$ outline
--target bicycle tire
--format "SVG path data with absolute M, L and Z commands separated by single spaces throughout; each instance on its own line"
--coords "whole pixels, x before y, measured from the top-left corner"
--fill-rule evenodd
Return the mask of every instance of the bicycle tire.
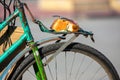
M 67 54 L 69 51 L 73 51 L 70 54 L 73 52 L 77 53 L 77 52 L 82 53 L 83 56 L 86 57 L 86 56 L 92 58 L 92 60 L 95 60 L 95 62 L 97 62 L 98 63 L 98 65 L 101 65 L 101 67 L 100 68 L 103 68 L 103 70 L 105 70 L 105 75 L 101 77 L 103 77 L 105 76 L 108 75 L 107 79 L 106 77 L 103 79 L 103 78 L 99 78 L 99 79 L 96 77 L 96 75 L 99 77 L 100 75 L 102 75 L 102 74 L 98 74 L 98 75 L 96 74 L 96 72 L 99 72 L 99 73 L 103 71 L 98 71 L 97 69 L 94 73 L 95 74 L 95 77 L 94 78 L 91 72 L 87 72 L 85 73 L 81 71 L 81 70 L 83 70 L 82 68 L 81 70 L 76 70 L 77 72 L 76 74 L 78 75 L 77 73 L 81 74 L 80 77 L 81 79 L 78 80 L 120 80 L 119 78 L 119 76 L 112 63 L 101 52 L 97 51 L 97 50 L 88 46 L 80 43 L 72 43 L 69 46 L 65 48 L 65 50 L 64 51 L 68 51 Z M 35 63 L 34 57 L 33 57 L 33 54 L 31 54 L 27 58 L 25 58 L 25 60 L 23 61 L 18 68 L 16 69 L 15 73 L 13 74 L 13 76 L 11 80 L 16 80 L 17 79 L 17 80 L 20 80 L 18 78 L 21 78 L 21 75 L 23 75 L 24 72 L 27 71 L 28 68 Z M 56 51 L 57 49 L 59 49 L 62 44 L 64 44 L 64 43 L 51 44 L 47 46 L 44 46 L 45 47 L 39 48 L 39 51 L 41 53 L 42 57 L 44 59 L 45 56 L 47 56 L 53 53 L 53 51 Z M 70 76 L 70 74 L 72 74 L 73 75 L 72 71 L 73 72 L 71 69 L 73 68 L 70 67 L 69 70 L 65 68 L 63 71 L 66 71 L 63 73 L 64 74 L 64 77 L 66 75 L 65 73 L 68 73 L 70 71 L 71 73 L 69 73 L 69 75 L 67 75 L 66 80 L 70 80 L 68 76 L 70 76 L 71 80 L 77 80 L 75 79 L 76 77 L 72 79 L 72 76 Z M 58 78 L 59 76 L 56 75 L 55 73 L 57 73 L 58 74 L 58 71 L 54 71 L 53 74 L 50 74 L 50 77 L 53 79 L 50 79 L 48 78 L 48 80 L 59 80 Z M 73 60 L 70 62 L 71 59 L 74 58 L 74 57 L 71 57 L 70 60 L 67 61 L 65 62 L 70 62 L 70 64 L 72 64 Z M 88 74 L 87 76 L 86 76 L 85 79 L 81 78 L 81 75 L 82 75 L 82 77 L 86 74 Z M 89 77 L 89 79 L 88 78 L 86 78 L 88 75 L 92 75 L 92 77 Z M 50 65 L 53 65 L 53 63 L 55 63 L 55 62 L 53 62 L 50 65 L 47 66 L 50 67 Z M 60 65 L 58 65 L 59 66 L 62 65 L 64 62 L 62 62 L 62 64 L 60 63 Z M 56 75 L 55 78 L 54 77 L 52 78 L 53 75 Z M 78 54 L 74 54 L 77 55 L 77 56 L 75 56 L 75 57 L 78 57 Z M 94 63 L 89 63 L 89 64 L 94 64 Z M 89 62 L 89 59 L 86 61 Z M 79 63 L 83 64 L 80 61 Z M 50 70 L 49 73 L 52 73 Z M 64 80 L 60 77 L 61 79 L 60 80 Z M 62 60 L 61 57 L 60 60 Z M 68 65 L 65 64 L 68 67 Z M 57 70 L 54 65 L 54 67 Z M 88 71 L 87 69 L 84 69 Z M 91 74 L 88 74 L 88 73 L 91 73 Z M 57 60 L 56 62 L 58 62 Z M 83 63 L 84 61 L 82 61 Z M 94 66 L 93 68 L 95 68 Z M 49 68 L 49 70 L 51 69 Z M 81 73 L 79 73 L 81 71 Z M 70 55 L 73 56 L 73 55 Z M 62 71 L 59 71 L 62 72 Z M 93 79 L 90 79 L 93 78 Z M 63 58 L 63 56 L 62 57 Z M 57 59 L 57 57 L 56 58 Z M 81 59 L 81 60 L 83 60 Z M 57 65 L 55 64 L 55 65 Z M 93 70 L 95 70 L 93 69 Z M 27 80 L 25 79 L 25 80 Z M 84 55 L 85 55 L 85 56 Z M 70 57 L 70 56 L 69 56 Z M 59 57 L 58 57 L 59 58 Z M 68 57 L 67 57 L 68 58 Z M 65 59 L 64 59 L 65 60 Z M 78 64 L 78 63 L 77 64 Z M 96 65 L 96 64 L 95 64 Z M 70 66 L 70 65 L 69 65 Z M 74 65 L 73 65 L 74 66 Z M 53 66 L 52 67 L 53 67 Z M 85 66 L 86 67 L 86 66 Z M 91 69 L 92 69 L 92 68 Z M 47 72 L 46 72 L 47 73 Z M 74 73 L 75 74 L 75 73 Z M 98 75 L 99 75 L 99 76 Z M 30 77 L 30 76 L 29 76 Z M 57 77 L 56 76 L 57 76 Z M 31 80 L 32 80 L 32 79 Z M 33 80 L 34 80 L 34 79 Z

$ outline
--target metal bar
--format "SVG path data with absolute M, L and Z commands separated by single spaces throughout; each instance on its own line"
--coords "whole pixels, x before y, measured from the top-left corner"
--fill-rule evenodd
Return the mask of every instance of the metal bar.
M 37 66 L 34 65 L 35 73 L 36 71 L 36 76 L 38 80 L 47 80 L 46 74 L 44 68 L 41 57 L 38 50 L 37 45 L 36 47 L 34 42 L 31 42 L 29 43 L 32 49 L 33 53 L 36 63 Z M 36 68 L 36 69 L 35 70 L 35 68 Z
M 0 55 L 0 63 L 2 63 L 4 59 L 6 59 L 9 55 L 13 53 L 15 49 L 16 50 L 26 39 L 26 35 L 24 33 L 20 38 L 20 39 L 15 42 L 15 43 L 11 45 L 11 47 L 7 49 L 4 53 L 5 54 Z
M 0 24 L 0 31 L 9 24 L 9 22 L 13 20 L 14 18 L 18 16 L 19 11 L 18 10 L 14 10 L 16 11 L 10 15 L 7 19 Z
M 67 47 L 71 42 L 79 36 L 79 34 L 74 34 L 74 36 L 73 36 L 64 44 L 55 52 L 52 56 L 47 59 L 49 60 L 45 60 L 47 61 L 43 64 L 46 65 L 55 57 Z
M 30 30 L 28 22 L 26 18 L 26 17 L 23 5 L 25 5 L 21 3 L 20 5 L 22 5 L 18 8 L 19 12 L 19 15 L 20 21 L 22 25 L 24 31 L 26 35 L 27 41 L 32 41 L 33 39 L 33 37 Z

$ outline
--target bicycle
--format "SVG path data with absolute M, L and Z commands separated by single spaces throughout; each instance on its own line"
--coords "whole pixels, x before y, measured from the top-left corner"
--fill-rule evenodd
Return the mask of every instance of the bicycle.
M 78 80 L 76 79 L 83 80 L 120 80 L 119 76 L 113 65 L 102 53 L 91 47 L 81 43 L 72 42 L 80 35 L 82 35 L 86 37 L 90 36 L 91 40 L 94 41 L 92 32 L 86 31 L 78 27 L 78 26 L 78 25 L 71 20 L 63 17 L 58 16 L 56 17 L 60 17 L 56 20 L 61 20 L 71 24 L 77 26 L 77 27 L 72 28 L 72 32 L 70 27 L 69 29 L 67 24 L 67 29 L 68 30 L 64 29 L 61 31 L 60 30 L 55 28 L 49 29 L 44 26 L 41 21 L 35 19 L 29 9 L 26 3 L 23 3 L 19 0 L 14 0 L 15 10 L 11 15 L 2 22 L 0 24 L 0 31 L 5 27 L 10 24 L 12 24 L 13 23 L 9 23 L 18 17 L 19 17 L 23 28 L 24 32 L 20 38 L 14 43 L 1 55 L 0 56 L 0 61 L 1 67 L 0 65 L 1 68 L 3 63 L 10 55 L 14 55 L 15 51 L 25 42 L 25 46 L 27 46 L 28 47 L 21 49 L 23 50 L 18 53 L 17 53 L 7 65 L 4 69 L 0 75 L 0 80 L 27 80 L 29 79 L 34 80 L 34 79 L 39 80 L 59 80 L 58 78 L 62 79 L 63 80 Z M 30 14 L 34 23 L 38 24 L 41 31 L 50 34 L 58 34 L 62 36 L 52 37 L 35 42 L 31 33 L 26 17 L 24 10 L 25 6 L 26 8 Z M 68 34 L 73 36 L 70 39 L 66 37 Z M 52 42 L 54 43 L 47 44 L 48 42 Z M 28 75 L 28 79 L 25 77 Z M 64 42 L 63 40 L 68 40 Z M 13 26 L 9 26 L 7 27 L 11 27 Z M 56 63 L 60 62 L 59 63 L 59 64 Z M 61 26 L 64 24 L 60 25 Z

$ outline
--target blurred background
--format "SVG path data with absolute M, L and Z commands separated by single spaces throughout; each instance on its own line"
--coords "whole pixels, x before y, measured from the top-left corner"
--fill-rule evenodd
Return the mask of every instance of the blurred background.
M 27 3 L 34 16 L 39 19 L 49 28 L 55 19 L 55 18 L 51 16 L 56 15 L 58 15 L 66 17 L 72 19 L 77 22 L 80 26 L 81 27 L 86 30 L 91 31 L 94 33 L 95 43 L 91 43 L 93 42 L 88 38 L 87 39 L 82 36 L 76 39 L 76 42 L 80 42 L 91 46 L 95 48 L 101 52 L 106 56 L 108 57 L 115 67 L 120 75 L 120 36 L 120 0 L 20 0 Z M 36 25 L 29 21 L 32 32 L 35 37 L 35 41 L 36 40 L 43 38 L 44 38 L 51 36 L 45 33 L 41 33 L 39 29 L 38 31 L 38 27 L 34 27 L 38 25 Z M 2 8 L 0 5 L 0 12 L 1 12 L 0 16 L 0 20 L 2 20 Z M 28 12 L 26 10 L 27 16 L 30 20 Z M 5 1 L 10 1 L 8 0 L 7 0 Z
M 119 16 L 120 14 L 120 0 L 23 0 L 23 1 L 28 3 L 30 8 L 34 14 L 34 15 L 38 17 L 43 16 L 41 17 L 46 16 L 44 17 L 57 14 L 59 15 L 60 14 L 62 16 L 68 16 L 76 18 L 93 17 L 104 17 Z

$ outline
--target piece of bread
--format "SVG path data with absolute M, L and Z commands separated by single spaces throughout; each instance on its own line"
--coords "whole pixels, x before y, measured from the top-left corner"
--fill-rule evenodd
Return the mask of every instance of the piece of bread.
M 58 18 L 58 19 L 55 20 L 51 27 L 51 29 L 56 31 L 57 32 L 66 31 L 73 32 L 77 32 L 79 30 L 79 26 L 71 21 Z

